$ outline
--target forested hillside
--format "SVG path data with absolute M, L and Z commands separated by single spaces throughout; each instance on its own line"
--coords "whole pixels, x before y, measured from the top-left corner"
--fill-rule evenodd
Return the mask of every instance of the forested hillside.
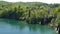
M 27 23 L 38 24 L 46 24 L 50 23 L 55 24 L 59 24 L 60 22 L 60 4 L 50 4 L 39 2 L 18 2 L 14 3 L 2 1 L 0 1 L 0 18 L 4 18 L 13 19 L 26 21 Z

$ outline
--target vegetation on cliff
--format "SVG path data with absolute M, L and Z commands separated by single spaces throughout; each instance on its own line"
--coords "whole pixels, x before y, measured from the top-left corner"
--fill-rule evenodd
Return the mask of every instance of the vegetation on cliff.
M 0 18 L 10 18 L 19 20 L 23 20 L 27 22 L 27 23 L 38 24 L 46 24 L 50 23 L 55 24 L 60 24 L 60 4 L 49 4 L 38 2 L 25 2 L 27 3 L 21 2 L 12 3 L 8 2 L 0 1 Z

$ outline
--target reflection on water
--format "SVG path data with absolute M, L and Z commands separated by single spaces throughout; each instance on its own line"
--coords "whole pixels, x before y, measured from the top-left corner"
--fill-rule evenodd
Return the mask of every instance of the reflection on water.
M 47 26 L 43 26 L 38 24 L 24 24 L 27 23 L 23 21 L 19 21 L 12 19 L 0 19 L 0 34 L 56 34 L 55 31 L 51 28 Z

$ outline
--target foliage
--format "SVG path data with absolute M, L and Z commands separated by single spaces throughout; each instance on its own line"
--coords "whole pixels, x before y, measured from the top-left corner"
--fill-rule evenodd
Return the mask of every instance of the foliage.
M 58 23 L 56 24 L 60 23 L 60 4 L 49 4 L 37 2 L 25 2 L 27 3 L 22 2 L 12 3 L 8 2 L 0 1 L 0 18 L 10 18 L 15 19 L 28 21 L 26 22 L 31 23 L 35 23 L 33 24 L 38 23 L 44 24 L 53 23 Z

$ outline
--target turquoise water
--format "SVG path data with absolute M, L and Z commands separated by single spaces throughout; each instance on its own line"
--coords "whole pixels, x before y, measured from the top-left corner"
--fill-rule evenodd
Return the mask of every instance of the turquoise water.
M 56 32 L 51 28 L 50 27 L 37 24 L 24 24 L 27 23 L 23 21 L 19 21 L 12 19 L 0 19 L 0 34 L 56 34 Z

